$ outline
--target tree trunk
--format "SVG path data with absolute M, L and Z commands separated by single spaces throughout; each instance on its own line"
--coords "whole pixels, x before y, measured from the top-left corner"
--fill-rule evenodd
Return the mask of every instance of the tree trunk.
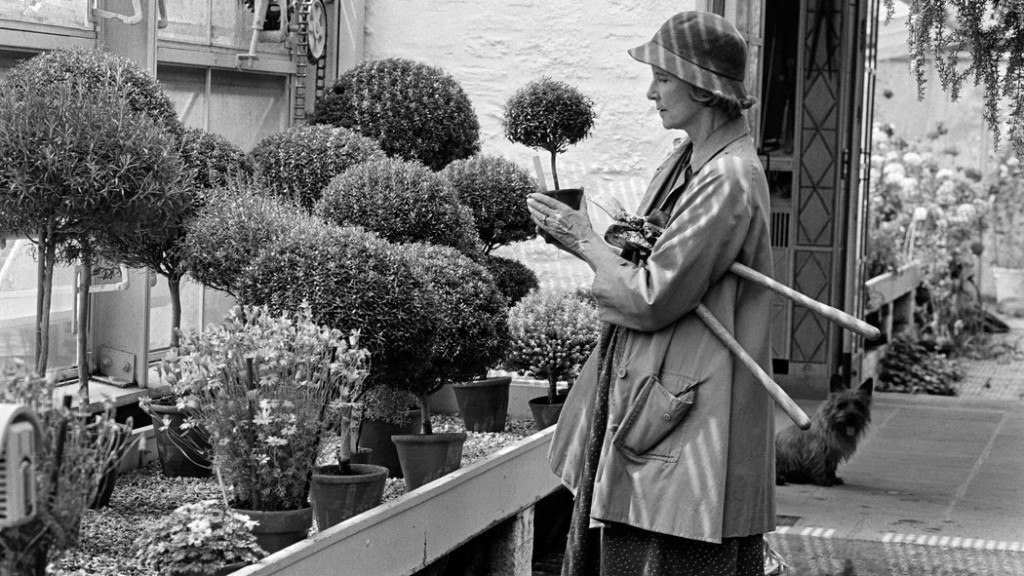
M 338 451 L 338 465 L 340 466 L 342 475 L 350 473 L 350 464 L 352 455 L 351 434 L 352 413 L 353 409 L 351 404 L 345 404 L 339 409 L 340 431 L 340 445 Z
M 551 165 L 553 184 L 554 187 L 553 190 L 556 190 L 560 189 L 558 179 L 556 167 L 556 154 L 553 152 L 551 152 Z
M 45 375 L 48 363 L 51 304 L 52 300 L 53 276 L 56 258 L 55 254 L 56 248 L 51 229 L 44 234 L 45 240 L 40 240 L 37 257 L 40 261 L 39 282 L 37 297 L 37 345 L 35 371 L 40 375 Z
M 79 292 L 77 343 L 79 393 L 81 400 L 80 408 L 84 410 L 89 403 L 89 377 L 90 371 L 88 351 L 88 323 L 90 316 L 89 311 L 90 295 L 89 291 L 92 283 L 92 255 L 91 248 L 86 240 L 82 247 L 82 263 L 79 281 Z
M 557 396 L 557 382 L 556 377 L 552 375 L 548 377 L 549 382 L 548 395 L 549 404 L 555 404 Z
M 170 345 L 172 349 L 177 349 L 179 342 L 179 332 L 181 320 L 180 281 L 182 277 L 172 274 L 167 277 L 171 307 L 171 330 Z
M 430 417 L 430 412 L 429 408 L 428 395 L 420 395 L 418 396 L 421 412 L 421 416 L 422 420 L 421 431 L 422 434 L 428 435 L 433 433 Z

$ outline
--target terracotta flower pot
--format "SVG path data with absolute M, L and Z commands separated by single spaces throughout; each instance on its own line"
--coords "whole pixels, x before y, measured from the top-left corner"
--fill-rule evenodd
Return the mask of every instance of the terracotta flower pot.
M 319 531 L 321 531 L 380 504 L 389 470 L 380 466 L 357 464 L 350 464 L 350 474 L 341 474 L 341 467 L 336 465 L 319 467 L 312 476 L 311 493 L 311 500 Z
M 530 399 L 528 403 L 534 418 L 537 430 L 543 430 L 557 423 L 566 398 L 566 394 L 557 394 L 555 403 L 550 403 L 547 395 Z
M 467 431 L 478 432 L 501 432 L 505 429 L 508 405 L 509 391 L 511 377 L 501 377 L 481 379 L 452 385 L 461 415 Z
M 391 437 L 397 449 L 407 488 L 411 491 L 440 477 L 460 468 L 463 448 L 467 435 L 463 433 L 442 433 L 434 434 L 396 435 Z
M 271 554 L 306 538 L 312 524 L 313 512 L 312 506 L 295 510 L 273 511 L 260 511 L 232 508 L 234 512 L 246 515 L 259 523 L 252 530 L 259 546 Z
M 392 435 L 400 435 L 415 434 L 420 428 L 420 410 L 406 411 L 406 414 L 410 420 L 408 424 L 400 426 L 393 423 L 369 419 L 364 419 L 360 426 L 359 440 L 358 444 L 360 448 L 368 448 L 372 450 L 367 463 L 388 468 L 390 477 L 396 477 L 401 478 L 403 475 L 401 466 L 395 446 L 391 439 Z

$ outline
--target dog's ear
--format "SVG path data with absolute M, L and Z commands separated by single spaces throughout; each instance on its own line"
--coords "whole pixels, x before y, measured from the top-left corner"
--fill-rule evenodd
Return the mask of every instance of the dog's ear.
M 857 394 L 864 396 L 867 400 L 871 400 L 873 389 L 873 378 L 869 378 L 858 387 Z

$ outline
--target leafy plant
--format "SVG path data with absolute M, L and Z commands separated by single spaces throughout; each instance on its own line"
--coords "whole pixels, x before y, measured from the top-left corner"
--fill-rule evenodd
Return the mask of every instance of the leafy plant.
M 557 383 L 564 380 L 570 385 L 600 338 L 600 324 L 595 307 L 568 292 L 540 291 L 530 293 L 509 310 L 509 326 L 511 342 L 505 361 L 507 367 L 538 378 L 547 380 L 549 385 L 548 395 L 549 403 L 556 403 Z
M 910 61 L 917 81 L 919 97 L 923 97 L 929 53 L 934 56 L 934 63 L 943 88 L 956 101 L 963 82 L 973 75 L 975 84 L 983 87 L 985 98 L 983 114 L 997 147 L 1001 136 L 1000 101 L 1005 98 L 1009 101 L 1008 119 L 1010 140 L 1019 158 L 1024 155 L 1024 12 L 1017 3 L 1000 0 L 910 0 L 907 20 Z M 894 9 L 894 0 L 885 0 L 890 16 Z M 966 67 L 960 68 L 964 53 L 969 56 Z
M 301 307 L 293 314 L 274 315 L 265 307 L 235 307 L 221 325 L 212 325 L 200 333 L 191 332 L 182 338 L 179 354 L 168 359 L 179 370 L 191 393 L 183 395 L 197 413 L 197 420 L 210 432 L 216 466 L 233 490 L 232 505 L 239 508 L 268 511 L 306 508 L 309 484 L 323 433 L 332 426 L 331 415 L 342 414 L 351 407 L 352 397 L 366 375 L 366 350 L 359 347 L 357 331 L 348 336 L 339 330 L 316 325 L 309 307 Z
M 324 189 L 333 177 L 359 163 L 386 158 L 377 142 L 347 129 L 321 125 L 293 127 L 286 131 L 269 136 L 256 145 L 251 154 L 260 172 L 261 182 L 264 188 L 308 209 L 312 207 L 320 198 Z
M 40 420 L 42 436 L 36 454 L 35 486 L 38 499 L 35 519 L 25 524 L 0 530 L 0 573 L 15 576 L 34 576 L 42 574 L 48 561 L 52 561 L 77 544 L 82 516 L 86 508 L 96 497 L 101 480 L 107 472 L 114 468 L 131 446 L 132 440 L 114 420 L 114 406 L 107 406 L 102 414 L 92 416 L 80 414 L 63 403 L 55 403 L 53 399 L 60 397 L 54 377 L 45 379 L 35 376 L 23 364 L 0 365 L 0 402 L 22 404 L 34 412 Z
M 452 162 L 442 171 L 461 202 L 472 210 L 477 233 L 483 243 L 485 255 L 497 247 L 532 238 L 535 233 L 535 227 L 525 203 L 525 196 L 538 190 L 537 183 L 528 172 L 509 160 L 497 156 L 477 155 L 471 158 Z
M 340 76 L 330 88 L 327 95 L 317 102 L 310 121 L 315 124 L 328 124 L 347 128 L 377 141 L 387 155 L 407 160 L 416 160 L 437 171 L 453 161 L 471 156 L 479 150 L 479 123 L 469 98 L 456 80 L 439 68 L 402 58 L 389 58 L 364 62 Z
M 185 170 L 192 176 L 191 180 L 183 184 L 179 201 L 165 205 L 163 210 L 152 214 L 159 219 L 147 226 L 105 237 L 104 244 L 115 260 L 130 267 L 147 269 L 164 276 L 168 284 L 171 307 L 171 347 L 177 346 L 181 315 L 180 283 L 187 271 L 182 251 L 189 221 L 202 208 L 204 193 L 214 187 L 226 185 L 230 181 L 252 175 L 252 164 L 247 154 L 223 137 L 197 129 L 190 128 L 185 131 L 181 144 L 181 155 Z
M 433 310 L 434 304 L 426 283 L 406 254 L 406 248 L 392 245 L 374 234 L 355 228 L 342 228 L 322 222 L 291 230 L 268 244 L 251 262 L 240 279 L 239 297 L 243 302 L 268 306 L 275 311 L 295 310 L 306 301 L 316 323 L 339 328 L 360 326 L 361 344 L 371 351 L 373 370 L 365 385 L 370 388 L 384 382 L 402 386 L 418 377 L 423 372 L 430 357 L 430 350 L 423 344 L 431 341 L 436 326 Z
M 596 118 L 593 101 L 575 88 L 564 82 L 543 77 L 527 84 L 515 92 L 505 104 L 502 120 L 505 135 L 509 140 L 534 149 L 542 149 L 549 152 L 554 188 L 559 189 L 555 155 L 565 152 L 569 146 L 578 143 L 590 134 Z
M 955 382 L 963 379 L 963 373 L 957 364 L 942 354 L 930 351 L 921 344 L 902 338 L 890 343 L 881 361 L 878 390 L 909 393 L 921 393 L 952 396 L 957 394 Z
M 134 111 L 126 65 L 117 58 L 84 61 L 100 68 L 80 71 L 83 79 L 105 73 L 97 85 L 71 79 L 61 84 L 39 80 L 67 63 L 54 55 L 42 55 L 22 63 L 4 80 L 0 103 L 0 186 L 8 191 L 0 197 L 0 228 L 30 237 L 39 247 L 37 311 L 36 372 L 44 373 L 47 365 L 49 316 L 53 269 L 56 261 L 81 262 L 79 324 L 88 325 L 88 296 L 93 274 L 92 268 L 104 243 L 121 236 L 158 232 L 163 218 L 177 211 L 184 200 L 181 190 L 182 167 L 174 136 L 150 116 Z M 88 362 L 79 363 L 79 377 L 84 395 L 88 396 Z M 78 332 L 78 357 L 87 358 L 86 330 Z
M 213 573 L 218 569 L 237 563 L 252 564 L 266 554 L 258 545 L 251 530 L 257 523 L 245 515 L 228 510 L 213 499 L 181 506 L 147 527 L 135 543 L 138 562 L 152 574 L 163 576 L 184 576 Z
M 1011 268 L 1024 268 L 1024 187 L 1021 182 L 1024 174 L 1017 157 L 999 153 L 995 158 L 995 168 L 986 176 L 985 183 L 992 204 L 990 213 L 992 226 L 993 258 L 996 265 Z
M 299 207 L 285 203 L 282 199 L 259 190 L 248 189 L 238 184 L 213 189 L 203 193 L 203 208 L 187 223 L 185 237 L 181 245 L 183 266 L 193 278 L 202 284 L 238 296 L 240 279 L 243 273 L 257 258 L 261 251 L 276 240 L 296 227 L 311 226 L 318 222 Z
M 539 288 L 539 281 L 536 275 L 528 266 L 517 260 L 492 255 L 488 255 L 483 262 L 494 280 L 495 284 L 505 299 L 508 306 L 513 306 L 529 293 Z
M 411 382 L 410 390 L 419 398 L 422 420 L 422 434 L 432 434 L 428 397 L 447 384 L 466 381 L 486 374 L 487 369 L 500 358 L 509 340 L 505 302 L 485 268 L 451 248 L 420 243 L 407 246 L 408 256 L 416 262 L 414 272 L 426 280 L 433 297 L 437 329 L 428 343 L 430 355 L 428 366 L 421 376 Z
M 376 233 L 390 242 L 401 243 L 423 242 L 454 247 L 467 254 L 476 255 L 480 251 L 471 212 L 461 204 L 445 178 L 418 163 L 393 159 L 384 159 L 354 166 L 331 181 L 314 210 L 316 214 L 341 226 L 360 226 Z

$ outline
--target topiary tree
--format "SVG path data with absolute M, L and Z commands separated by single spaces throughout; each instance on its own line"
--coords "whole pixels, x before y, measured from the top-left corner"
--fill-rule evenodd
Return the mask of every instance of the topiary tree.
M 506 137 L 511 141 L 536 149 L 549 151 L 554 188 L 559 189 L 556 165 L 556 154 L 565 152 L 569 146 L 578 143 L 590 134 L 596 118 L 592 100 L 567 83 L 543 77 L 527 84 L 512 95 L 506 103 L 503 111 L 502 124 Z
M 1018 3 L 1001 0 L 908 0 L 909 13 L 907 19 L 909 52 L 913 72 L 917 80 L 919 99 L 924 97 L 928 53 L 932 54 L 942 87 L 956 100 L 964 80 L 973 75 L 975 84 L 983 86 L 985 95 L 984 116 L 998 148 L 1001 132 L 999 105 L 1002 98 L 1009 100 L 1009 131 L 1011 142 L 1020 158 L 1024 159 L 1024 11 Z M 889 17 L 894 12 L 894 0 L 885 0 Z M 969 54 L 968 66 L 959 69 L 962 55 Z
M 29 236 L 39 247 L 37 307 L 36 372 L 45 373 L 48 353 L 50 300 L 54 265 L 57 261 L 80 262 L 78 325 L 87 326 L 93 264 L 105 239 L 158 231 L 163 219 L 180 208 L 182 167 L 175 137 L 158 122 L 131 109 L 127 87 L 116 84 L 86 85 L 70 80 L 65 84 L 36 84 L 36 80 L 55 60 L 48 54 L 46 59 L 23 62 L 4 83 L 0 97 L 0 178 L 0 220 L 0 228 Z M 88 399 L 88 361 L 79 364 L 80 391 Z M 87 330 L 78 331 L 78 357 L 88 358 Z M 116 61 L 107 79 L 114 83 L 123 79 Z
M 467 254 L 475 255 L 480 251 L 471 212 L 461 204 L 445 178 L 416 162 L 393 159 L 384 159 L 354 166 L 331 181 L 313 212 L 329 221 L 345 226 L 361 226 L 380 235 L 386 240 L 397 243 L 425 242 L 453 247 Z
M 384 159 L 385 155 L 375 140 L 360 135 L 348 129 L 320 125 L 316 126 L 297 126 L 264 139 L 252 150 L 251 155 L 259 169 L 261 182 L 264 188 L 308 209 L 314 205 L 331 179 L 351 167 L 363 162 Z
M 294 227 L 311 226 L 315 220 L 303 210 L 259 189 L 247 190 L 237 184 L 209 190 L 203 194 L 203 208 L 186 223 L 185 236 L 180 247 L 183 266 L 195 280 L 206 286 L 223 291 L 237 297 L 239 292 L 238 284 L 243 272 L 258 256 L 260 252 Z
M 538 190 L 537 183 L 528 172 L 509 160 L 494 156 L 478 155 L 471 158 L 452 162 L 442 171 L 461 202 L 472 210 L 478 235 L 482 241 L 485 255 L 497 247 L 532 238 L 535 233 L 535 227 L 525 203 L 525 196 Z
M 520 261 L 492 255 L 488 255 L 484 261 L 484 263 L 494 280 L 495 284 L 504 297 L 508 306 L 513 306 L 532 291 L 538 289 L 539 283 L 537 276 L 532 270 Z
M 433 299 L 425 280 L 405 255 L 406 249 L 386 242 L 376 235 L 356 228 L 341 228 L 310 218 L 306 225 L 291 227 L 288 232 L 271 241 L 244 270 L 239 280 L 239 299 L 245 303 L 269 306 L 273 311 L 294 311 L 305 302 L 309 304 L 315 323 L 346 330 L 356 327 L 360 329 L 359 344 L 371 352 L 370 375 L 364 383 L 365 388 L 383 383 L 406 388 L 422 374 L 431 357 L 429 347 L 423 344 L 432 341 L 436 324 Z
M 157 215 L 159 221 L 128 234 L 119 234 L 105 237 L 104 243 L 113 258 L 126 266 L 148 269 L 167 278 L 171 305 L 171 347 L 178 347 L 181 314 L 180 283 L 187 271 L 183 251 L 188 223 L 201 209 L 205 191 L 217 186 L 223 186 L 235 178 L 246 178 L 252 175 L 252 164 L 247 154 L 223 137 L 198 129 L 190 128 L 185 130 L 181 145 L 181 154 L 185 169 L 192 175 L 192 180 L 183 186 L 183 201 Z
M 407 59 L 389 58 L 364 62 L 345 73 L 334 83 L 325 97 L 317 102 L 310 121 L 315 124 L 328 124 L 347 128 L 378 141 L 387 155 L 409 160 L 416 160 L 437 171 L 453 161 L 471 156 L 479 150 L 479 123 L 471 102 L 459 83 L 441 69 Z
M 432 340 L 423 346 L 429 348 L 429 361 L 426 371 L 411 383 L 410 390 L 419 400 L 422 417 L 422 434 L 432 434 L 428 398 L 445 385 L 469 380 L 486 373 L 487 369 L 502 356 L 509 340 L 505 302 L 486 269 L 452 248 L 417 243 L 404 247 L 408 256 L 415 261 L 414 271 L 425 280 L 433 294 L 434 304 L 432 312 L 435 316 L 437 327 Z

